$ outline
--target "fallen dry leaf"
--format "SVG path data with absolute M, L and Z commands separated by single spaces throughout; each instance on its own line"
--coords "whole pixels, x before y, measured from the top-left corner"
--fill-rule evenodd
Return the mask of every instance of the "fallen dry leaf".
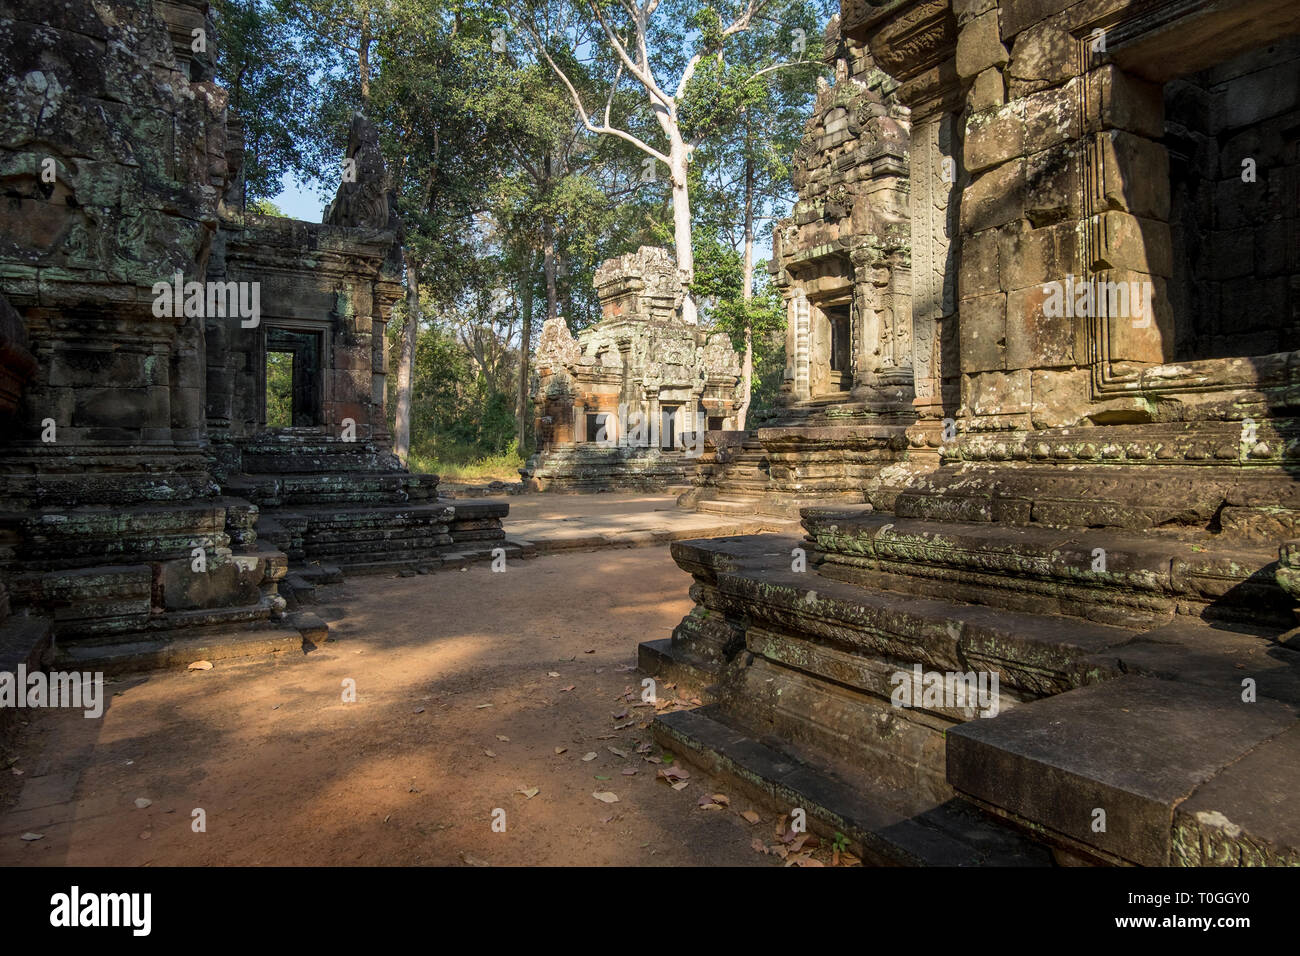
M 684 780 L 679 782 L 671 784 L 672 789 L 680 791 L 689 785 L 689 781 Z
M 686 769 L 678 766 L 669 766 L 658 771 L 657 776 L 667 779 L 671 782 L 688 779 L 690 775 Z
M 504 735 L 497 734 L 496 737 L 499 741 L 505 742 L 509 742 L 510 738 Z
M 213 669 L 213 665 L 210 661 L 204 660 L 200 660 L 189 664 L 187 669 L 192 670 L 209 670 Z
M 740 813 L 743 818 L 752 825 L 757 824 L 762 821 L 758 813 L 752 810 L 748 810 Z
M 575 689 L 576 685 L 570 685 L 561 689 L 561 692 L 567 692 L 571 691 Z
M 515 792 L 523 795 L 530 799 L 535 796 L 540 792 L 540 788 L 535 787 L 524 789 L 517 789 Z
M 612 792 L 604 791 L 602 792 L 593 792 L 592 796 L 596 799 L 606 803 L 612 803 L 619 802 L 619 798 Z
M 548 672 L 548 677 L 555 678 L 561 677 L 560 676 L 559 672 L 552 671 Z
M 554 751 L 557 756 L 566 752 L 567 752 L 567 747 L 555 747 Z
M 24 832 L 20 838 L 24 841 L 30 842 L 43 839 L 43 834 L 40 834 L 32 832 Z
M 622 775 L 630 776 L 636 774 L 637 770 L 634 768 L 626 768 L 621 771 Z
M 136 807 L 139 809 L 144 809 L 152 805 L 152 801 L 147 798 L 137 798 L 134 802 Z
M 483 752 L 487 757 L 494 758 L 498 755 L 493 751 L 489 749 L 484 749 Z
M 584 755 L 582 759 L 585 763 L 595 759 L 598 756 L 596 752 L 589 752 Z
M 629 755 L 627 751 L 611 746 L 607 746 L 607 750 L 619 757 L 623 758 L 627 758 Z

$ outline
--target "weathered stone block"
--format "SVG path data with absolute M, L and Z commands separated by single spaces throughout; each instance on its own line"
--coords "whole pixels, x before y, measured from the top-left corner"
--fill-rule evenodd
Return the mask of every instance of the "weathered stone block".
M 1059 367 L 1075 364 L 1075 341 L 1076 321 L 1071 317 L 1046 315 L 1043 306 L 1049 294 L 1041 284 L 1009 293 L 1007 297 L 1006 340 L 1006 367 L 1011 368 L 1030 368 Z
M 1093 270 L 1117 269 L 1168 277 L 1172 276 L 1172 246 L 1168 222 L 1139 218 L 1121 211 L 1110 211 L 1093 217 L 1091 225 L 1093 232 Z
M 1082 271 L 1077 259 L 1079 234 L 1077 223 L 1068 221 L 1041 228 L 1032 228 L 1024 219 L 1003 227 L 999 232 L 999 247 L 1000 284 L 1003 292 L 1052 281 L 1063 282 L 1067 274 L 1076 274 Z
M 1087 132 L 1115 129 L 1120 129 L 1151 138 L 1158 138 L 1164 135 L 1164 104 L 1160 86 L 1125 73 L 1113 65 L 1107 65 L 1088 73 L 1088 103 L 1092 111 L 1083 118 Z
M 1026 127 L 1024 136 L 1025 152 L 1032 153 L 1078 139 L 1081 134 L 1080 112 L 1078 105 L 1078 78 L 1073 78 L 1062 87 L 1050 89 L 1028 95 L 1017 101 L 1023 111 Z
M 986 230 L 967 238 L 961 245 L 960 251 L 961 259 L 958 290 L 959 297 L 967 299 L 999 291 L 999 234 L 997 230 Z
M 1079 424 L 1089 406 L 1091 383 L 1091 372 L 1084 368 L 1065 371 L 1040 369 L 1031 373 L 1031 422 L 1035 428 L 1047 428 L 1068 427 Z
M 994 371 L 964 375 L 963 401 L 970 414 L 977 416 L 993 416 L 1022 414 L 1028 411 L 1030 371 L 1025 369 L 1008 372 Z
M 964 166 L 970 172 L 975 174 L 1019 156 L 1024 153 L 1025 114 L 1022 105 L 1015 103 L 981 113 L 972 114 L 967 121 L 964 142 Z
M 1001 106 L 1006 102 L 1006 93 L 1002 70 L 994 66 L 980 72 L 973 83 L 967 99 L 967 105 L 973 112 Z
M 1017 159 L 982 174 L 966 187 L 961 198 L 961 227 L 964 235 L 999 226 L 1023 216 L 1025 176 L 1025 164 L 1023 159 Z
M 1006 295 L 998 293 L 961 300 L 959 308 L 960 359 L 962 372 L 974 372 L 1006 368 Z
M 963 26 L 973 18 L 997 9 L 998 0 L 953 0 L 952 9 L 959 25 Z
M 1037 91 L 1063 84 L 1076 74 L 1076 41 L 1062 26 L 1050 21 L 1036 24 L 1015 37 L 1013 50 L 1007 70 L 1008 92 L 1012 100 Z
M 969 19 L 959 32 L 956 49 L 956 70 L 961 77 L 974 77 L 989 67 L 1000 67 L 1008 63 L 1009 55 L 1000 38 L 997 11 L 992 10 Z
M 1147 218 L 1168 219 L 1170 208 L 1170 185 L 1168 152 L 1160 143 L 1120 130 L 1113 130 L 1097 135 L 1096 142 L 1098 152 L 1097 175 L 1093 178 L 1099 193 L 1096 198 L 1099 208 L 1119 209 Z
M 1117 270 L 1098 278 L 1111 283 L 1125 283 L 1130 289 L 1130 306 L 1127 312 L 1122 308 L 1114 311 L 1121 313 L 1106 318 L 1111 361 L 1127 361 L 1143 363 L 1160 363 L 1172 361 L 1174 354 L 1174 316 L 1165 278 L 1128 271 Z M 1135 282 L 1144 288 L 1143 283 L 1150 283 L 1150 315 L 1140 315 L 1131 304 L 1131 291 Z M 1110 294 L 1108 289 L 1104 295 L 1108 302 L 1106 308 L 1110 312 Z
M 1084 194 L 1083 155 L 1073 144 L 1064 143 L 1055 147 L 1035 153 L 1026 160 L 1026 182 L 1025 215 L 1035 227 L 1046 226 L 1066 220 L 1076 220 L 1082 215 Z

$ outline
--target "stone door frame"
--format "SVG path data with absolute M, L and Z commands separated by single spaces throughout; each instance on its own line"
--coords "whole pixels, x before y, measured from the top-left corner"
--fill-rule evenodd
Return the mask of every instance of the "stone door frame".
M 316 334 L 319 342 L 318 362 L 317 404 L 320 420 L 315 426 L 293 426 L 297 431 L 314 430 L 327 434 L 330 424 L 327 412 L 333 397 L 331 379 L 333 348 L 332 330 L 328 324 L 308 320 L 286 319 L 265 319 L 260 323 L 254 356 L 258 397 L 257 402 L 260 430 L 264 432 L 273 430 L 266 425 L 266 369 L 268 352 L 278 350 L 268 348 L 270 332 L 277 329 L 289 332 Z

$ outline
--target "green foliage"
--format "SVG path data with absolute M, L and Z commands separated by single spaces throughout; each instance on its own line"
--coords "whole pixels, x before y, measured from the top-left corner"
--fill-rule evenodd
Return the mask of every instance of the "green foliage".
M 281 5 L 273 0 L 212 0 L 210 9 L 217 33 L 216 56 L 216 79 L 229 92 L 229 107 L 243 121 L 245 153 L 242 173 L 246 201 L 278 195 L 284 174 L 304 175 L 307 145 L 313 140 L 313 121 L 321 107 L 320 91 L 312 79 L 322 65 L 305 48 L 302 37 Z
M 267 409 L 266 424 L 268 428 L 284 428 L 292 426 L 292 389 L 293 355 L 287 352 L 268 352 L 266 371 L 266 403 Z
M 744 299 L 741 253 L 721 241 L 716 231 L 706 227 L 696 231 L 696 279 L 691 287 L 701 302 L 704 317 L 714 328 L 730 335 L 735 350 L 743 352 L 746 327 L 752 331 L 754 374 L 751 389 L 752 410 L 760 410 L 772 407 L 778 394 L 784 371 L 784 332 L 786 324 L 786 310 L 778 289 L 771 283 L 764 263 L 759 263 L 755 271 L 757 285 L 748 301 Z
M 254 214 L 278 218 L 288 218 L 284 212 L 271 200 L 263 198 L 250 201 L 246 206 L 247 211 Z

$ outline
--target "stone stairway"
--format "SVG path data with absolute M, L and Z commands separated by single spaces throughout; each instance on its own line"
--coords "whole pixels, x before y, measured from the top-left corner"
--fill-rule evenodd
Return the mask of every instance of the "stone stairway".
M 323 436 L 310 429 L 266 433 L 242 449 L 242 472 L 230 474 L 222 487 L 247 499 L 260 507 L 259 533 L 288 555 L 295 567 L 310 562 L 337 567 L 351 573 L 383 573 L 491 558 L 494 549 L 503 548 L 509 557 L 520 553 L 517 546 L 506 541 L 500 520 L 508 513 L 508 502 L 496 499 L 451 500 L 438 498 L 438 476 L 408 473 L 389 453 L 367 442 L 347 442 Z
M 1300 781 L 1300 763 L 1280 764 L 1300 735 L 1300 640 L 1292 639 L 1293 601 L 1277 580 L 1278 549 L 1239 543 L 1227 548 L 1208 530 L 1137 534 L 1108 529 L 1063 529 L 924 519 L 823 506 L 804 510 L 805 539 L 768 535 L 673 543 L 673 557 L 693 577 L 696 606 L 667 639 L 641 645 L 642 670 L 701 691 L 706 707 L 657 717 L 653 731 L 664 745 L 786 809 L 801 805 L 824 833 L 845 832 L 875 863 L 1042 861 L 1047 846 L 1060 862 L 1161 864 L 1300 862 L 1300 833 L 1277 808 Z M 998 676 L 992 709 L 944 694 L 923 697 L 922 681 L 965 674 Z M 1240 766 L 1269 769 L 1248 787 Z M 1106 830 L 1092 830 L 1097 809 L 1105 811 Z M 1258 702 L 1241 700 L 1248 677 Z

